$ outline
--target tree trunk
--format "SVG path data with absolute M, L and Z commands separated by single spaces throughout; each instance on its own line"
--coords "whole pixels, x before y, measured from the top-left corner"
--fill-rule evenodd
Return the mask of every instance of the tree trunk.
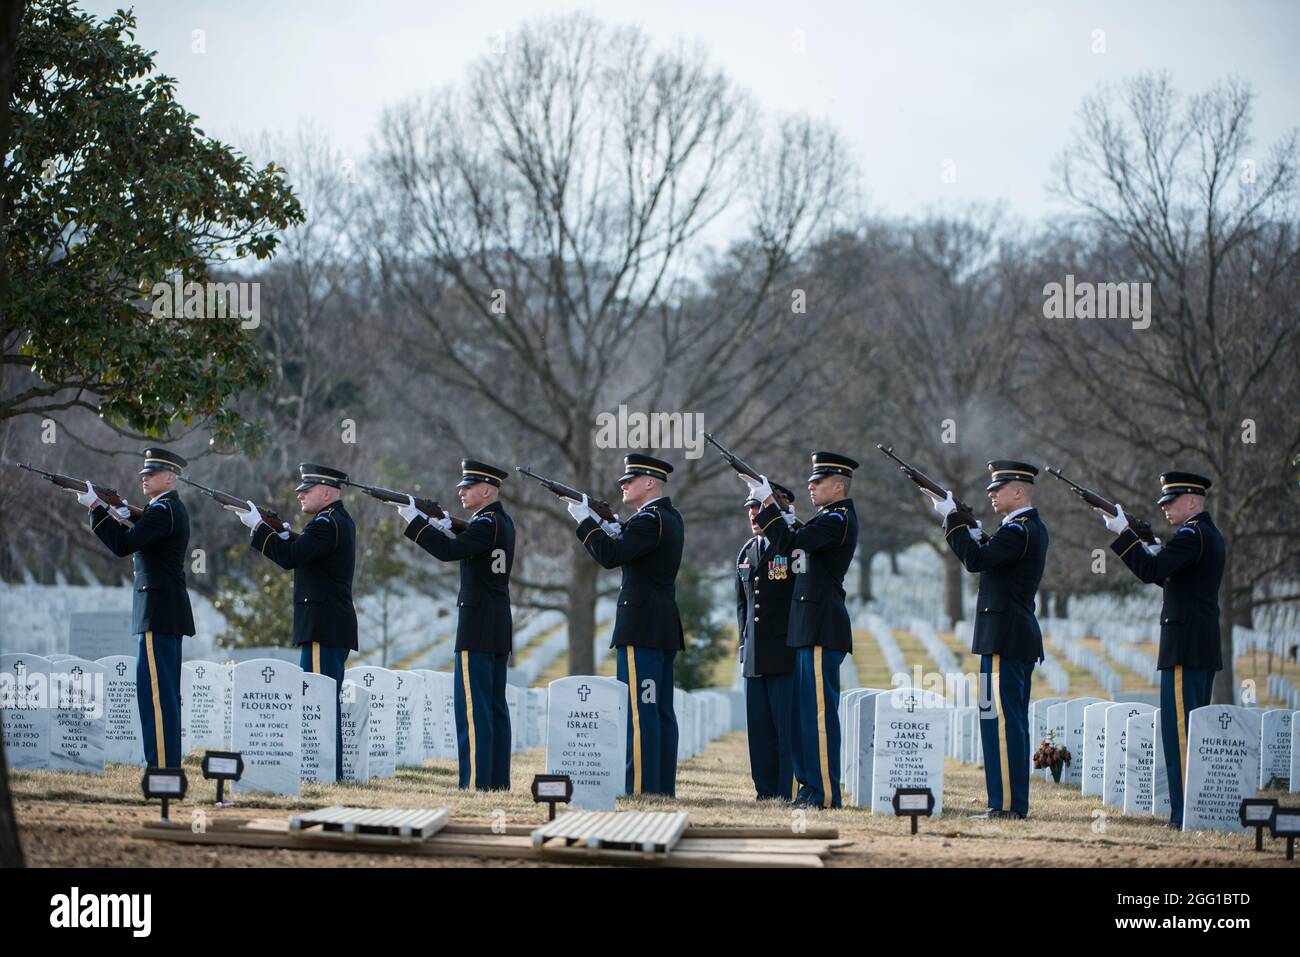
M 1069 592 L 1059 591 L 1053 595 L 1053 617 L 1059 619 L 1064 619 L 1068 618 L 1068 614 Z
M 950 622 L 954 623 L 963 619 L 962 568 L 955 560 L 944 560 L 944 611 Z
M 1234 580 L 1233 543 L 1235 529 L 1224 528 L 1223 533 L 1225 544 L 1225 562 L 1219 597 L 1220 610 L 1221 646 L 1223 666 L 1214 679 L 1212 698 L 1212 704 L 1233 704 L 1235 683 L 1232 634 L 1235 609 L 1232 600 Z
M 574 555 L 571 569 L 567 616 L 569 633 L 569 675 L 589 675 L 595 672 L 593 645 L 595 634 L 595 605 L 597 574 L 599 567 L 589 555 L 584 552 Z
M 872 591 L 871 562 L 878 550 L 871 550 L 865 553 L 859 553 L 858 582 L 859 597 L 864 602 L 868 602 L 874 599 Z

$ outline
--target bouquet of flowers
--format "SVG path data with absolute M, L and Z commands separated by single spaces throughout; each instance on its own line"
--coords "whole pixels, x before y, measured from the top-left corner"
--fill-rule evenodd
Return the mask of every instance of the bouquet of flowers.
M 1063 767 L 1070 764 L 1072 759 L 1070 752 L 1065 746 L 1056 744 L 1054 732 L 1049 730 L 1046 739 L 1042 741 L 1033 756 L 1033 768 L 1038 769 L 1049 768 L 1054 781 L 1059 783 Z

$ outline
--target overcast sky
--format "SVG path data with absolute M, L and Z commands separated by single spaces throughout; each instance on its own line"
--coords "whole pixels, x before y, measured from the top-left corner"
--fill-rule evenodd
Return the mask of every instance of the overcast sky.
M 901 215 L 953 200 L 1007 200 L 1014 214 L 1034 218 L 1055 209 L 1045 190 L 1053 159 L 1065 145 L 1082 98 L 1099 84 L 1153 69 L 1168 69 L 1181 91 L 1198 91 L 1233 72 L 1251 82 L 1256 92 L 1256 139 L 1261 149 L 1298 123 L 1300 2 L 1289 0 L 1069 2 L 1065 0 L 926 2 L 774 2 L 770 0 L 664 0 L 583 4 L 534 0 L 482 0 L 422 3 L 393 0 L 144 0 L 134 5 L 139 19 L 138 43 L 157 51 L 159 69 L 178 78 L 180 99 L 210 135 L 250 149 L 261 130 L 290 130 L 311 122 L 347 153 L 363 154 L 383 107 L 434 86 L 460 81 L 470 61 L 489 51 L 494 36 L 533 16 L 583 9 L 609 21 L 638 24 L 658 40 L 697 39 L 706 43 L 716 62 L 767 109 L 810 112 L 835 124 L 850 142 L 871 208 Z M 126 0 L 83 3 L 86 10 L 107 17 Z M 946 160 L 955 163 L 956 183 L 944 182 L 942 173 Z M 206 52 L 193 52 L 193 31 L 202 29 Z

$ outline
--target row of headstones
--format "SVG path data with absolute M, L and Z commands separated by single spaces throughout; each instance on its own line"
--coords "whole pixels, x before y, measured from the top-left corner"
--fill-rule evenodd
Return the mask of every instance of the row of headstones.
M 1070 663 L 1085 670 L 1093 676 L 1104 691 L 1113 694 L 1119 691 L 1122 683 L 1120 676 L 1111 666 L 1105 656 L 1084 645 L 1076 639 L 1057 633 L 1050 633 L 1050 640 L 1063 654 Z
M 1156 659 L 1135 645 L 1121 641 L 1115 637 L 1108 637 L 1103 639 L 1102 645 L 1105 655 L 1121 666 L 1143 677 L 1151 687 L 1159 687 L 1160 678 Z
M 882 689 L 856 688 L 841 692 L 839 711 L 841 735 L 840 748 L 841 777 L 846 803 L 871 809 L 872 813 L 894 815 L 892 801 L 898 788 L 929 787 L 935 798 L 934 817 L 943 814 L 944 758 L 956 710 L 944 695 L 915 688 Z
M 892 633 L 892 629 L 886 621 L 878 616 L 872 615 L 867 618 L 867 627 L 876 643 L 885 663 L 887 674 L 908 674 L 908 669 L 906 660 Z
M 627 685 L 613 678 L 594 676 L 572 676 L 552 681 L 548 687 L 546 773 L 568 775 L 573 783 L 572 807 L 589 810 L 614 810 L 616 799 L 626 793 L 626 771 L 629 697 Z M 674 688 L 673 706 L 678 728 L 678 761 L 688 760 L 721 735 L 744 727 L 744 694 L 732 689 L 716 688 L 690 692 Z
M 332 678 L 302 671 L 296 664 L 278 659 L 257 659 L 230 665 L 201 661 L 183 663 L 181 680 L 182 749 L 233 749 L 245 754 L 247 773 L 242 789 L 296 794 L 300 781 L 334 781 L 335 736 L 318 731 L 332 726 L 342 707 L 345 781 L 395 775 L 398 766 L 420 766 L 425 759 L 456 759 L 457 752 L 453 711 L 453 679 L 451 673 L 359 667 L 347 670 L 341 696 Z M 106 763 L 143 764 L 144 757 L 136 690 L 136 658 L 116 655 L 93 662 L 74 658 L 0 655 L 0 715 L 10 765 L 16 768 L 102 772 Z M 506 696 L 511 715 L 512 752 L 545 745 L 546 690 L 507 686 Z
M 340 694 L 333 680 L 278 659 L 257 659 L 232 665 L 203 662 L 184 662 L 182 676 L 182 749 L 232 749 L 244 755 L 245 772 L 235 791 L 299 795 L 301 782 L 333 782 L 336 741 L 330 730 L 341 708 L 343 739 L 343 780 L 359 783 L 395 775 L 398 767 L 419 767 L 425 759 L 454 760 L 457 754 L 453 708 L 453 675 L 444 672 L 396 671 L 367 666 L 347 670 Z M 0 714 L 9 761 L 14 768 L 102 772 L 105 762 L 142 764 L 143 756 L 135 683 L 136 659 L 117 655 L 97 662 L 1 655 Z M 621 787 L 626 738 L 626 686 L 614 679 L 580 676 L 551 683 L 566 695 L 553 710 L 549 690 L 507 686 L 506 697 L 511 714 L 512 752 L 548 745 L 548 765 L 567 772 L 570 759 L 580 755 L 583 780 L 617 780 Z M 719 736 L 744 726 L 744 695 L 729 689 L 709 689 L 695 692 L 675 691 L 679 761 L 691 758 Z M 594 754 L 585 745 L 597 725 L 618 746 L 598 748 Z M 569 713 L 584 710 L 603 711 L 568 735 Z M 560 728 L 552 759 L 549 737 L 555 727 Z M 583 703 L 594 691 L 600 703 L 590 709 Z M 615 709 L 605 700 L 611 692 L 621 697 Z M 598 796 L 596 802 L 612 807 L 612 797 Z
M 1044 646 L 1044 659 L 1036 668 L 1034 674 L 1035 681 L 1044 680 L 1056 694 L 1065 695 L 1069 690 L 1069 675 L 1065 668 L 1051 656 L 1049 647 Z M 957 640 L 965 647 L 970 647 L 973 640 L 973 621 L 969 619 L 956 622 L 954 629 Z
M 1031 703 L 1033 742 L 1042 742 L 1050 731 L 1058 744 L 1063 743 L 1073 759 L 1062 771 L 1060 784 L 1079 788 L 1083 795 L 1102 798 L 1103 804 L 1120 808 L 1124 814 L 1166 816 L 1171 812 L 1159 706 L 1152 700 L 1105 701 L 1094 697 L 1069 700 L 1044 699 Z M 1213 705 L 1193 710 L 1188 719 L 1187 750 L 1183 764 L 1185 787 L 1184 830 L 1242 830 L 1237 814 L 1242 799 L 1255 797 L 1257 789 L 1274 788 L 1300 791 L 1300 744 L 1297 740 L 1296 712 L 1283 709 L 1266 710 L 1226 705 Z M 1051 780 L 1050 769 L 1034 770 L 1030 771 Z
M 1266 686 L 1270 696 L 1281 701 L 1284 707 L 1294 710 L 1300 710 L 1300 691 L 1288 676 L 1275 673 L 1268 675 Z

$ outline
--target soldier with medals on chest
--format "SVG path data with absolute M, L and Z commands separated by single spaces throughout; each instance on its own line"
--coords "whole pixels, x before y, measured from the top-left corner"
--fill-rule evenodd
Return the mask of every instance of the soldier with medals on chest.
M 625 523 L 602 523 L 589 511 L 587 496 L 567 506 L 577 524 L 576 537 L 601 567 L 623 569 L 612 642 L 617 653 L 617 679 L 628 686 L 630 703 L 627 746 L 626 793 L 675 795 L 678 731 L 673 700 L 673 669 L 676 653 L 684 647 L 683 631 L 674 588 L 684 545 L 684 521 L 664 490 L 673 467 L 666 461 L 640 453 L 629 453 L 619 482 L 623 501 L 637 510 Z
M 507 471 L 477 460 L 462 459 L 458 495 L 462 506 L 473 516 L 457 535 L 448 514 L 434 520 L 420 512 L 413 499 L 397 509 L 407 524 L 404 534 L 436 559 L 461 563 L 454 673 L 454 708 L 461 789 L 510 790 L 511 725 L 506 696 L 507 666 L 512 649 L 513 628 L 509 585 L 515 549 L 515 524 L 497 497 Z
M 253 502 L 248 502 L 248 511 L 233 510 L 251 533 L 249 547 L 294 574 L 293 641 L 300 649 L 300 667 L 305 671 L 331 676 L 341 694 L 347 656 L 357 649 L 357 620 L 352 593 L 355 564 L 355 524 L 340 498 L 341 486 L 348 476 L 338 469 L 312 463 L 302 463 L 299 467 L 300 482 L 295 491 L 301 510 L 312 517 L 297 537 L 291 537 L 287 528 L 274 528 L 266 522 Z M 342 778 L 341 708 L 336 708 L 336 780 Z
M 79 502 L 90 509 L 90 526 L 95 535 L 118 557 L 132 556 L 134 573 L 132 630 L 138 637 L 136 687 L 146 766 L 176 768 L 181 766 L 181 733 L 180 688 L 183 637 L 195 635 L 195 628 L 187 589 L 185 567 L 190 531 L 189 514 L 175 489 L 176 477 L 188 463 L 181 456 L 163 448 L 146 448 L 140 475 L 142 492 L 150 501 L 132 524 L 126 505 L 112 509 L 100 499 L 89 482 L 84 493 L 77 493 Z
M 1003 517 L 999 529 L 986 540 L 978 522 L 973 528 L 964 522 L 951 492 L 942 500 L 927 492 L 944 521 L 945 540 L 967 572 L 980 574 L 972 651 L 980 657 L 979 717 L 989 811 L 975 817 L 1024 819 L 1028 814 L 1031 737 L 1028 715 L 1034 665 L 1044 659 L 1041 631 L 1035 615 L 1035 598 L 1043 573 L 1049 540 L 1047 529 L 1031 502 L 1036 466 L 1012 460 L 989 461 L 990 480 L 986 492 L 995 511 Z
M 736 600 L 739 648 L 745 692 L 747 732 L 752 777 L 758 800 L 775 799 L 793 801 L 798 791 L 793 772 L 794 730 L 793 694 L 795 650 L 786 643 L 795 580 L 787 555 L 778 551 L 772 541 L 762 534 L 756 520 L 763 503 L 751 496 L 744 501 L 753 535 L 740 550 L 736 560 Z M 785 522 L 796 524 L 792 504 L 795 495 L 783 486 L 771 483 L 786 511 Z
M 1205 496 L 1212 483 L 1209 478 L 1193 472 L 1169 471 L 1160 475 L 1161 494 L 1157 502 L 1175 531 L 1167 542 L 1149 546 L 1139 539 L 1118 503 L 1115 517 L 1102 513 L 1107 528 L 1118 536 L 1110 546 L 1140 581 L 1163 588 L 1157 668 L 1161 676 L 1160 721 L 1171 807 L 1170 827 L 1182 827 L 1186 776 L 1188 719 L 1194 709 L 1211 704 L 1214 676 L 1222 667 L 1219 596 L 1226 555 L 1224 539 L 1205 507 Z
M 842 454 L 828 451 L 812 452 L 812 473 L 807 482 L 810 500 L 819 510 L 803 527 L 795 528 L 774 498 L 772 487 L 764 476 L 757 481 L 744 476 L 752 497 L 764 505 L 755 518 L 761 534 L 769 538 L 779 553 L 789 555 L 795 577 L 786 642 L 795 650 L 794 709 L 796 728 L 793 763 L 798 788 L 794 804 L 799 807 L 842 807 L 840 755 L 841 729 L 839 724 L 840 666 L 852 649 L 851 623 L 845 602 L 844 577 L 851 563 L 858 541 L 858 520 L 849 492 L 856 461 Z

